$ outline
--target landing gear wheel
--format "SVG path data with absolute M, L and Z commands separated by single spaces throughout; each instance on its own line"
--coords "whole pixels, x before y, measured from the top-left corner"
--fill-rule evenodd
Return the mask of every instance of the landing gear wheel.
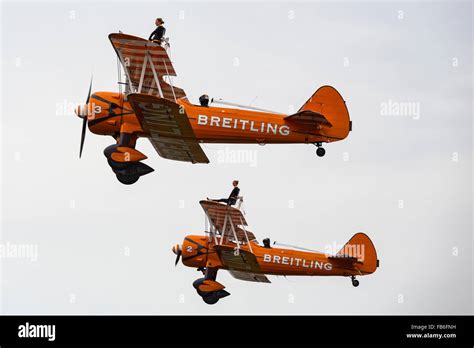
M 324 156 L 326 151 L 325 150 L 324 148 L 320 147 L 318 147 L 316 151 L 317 156 L 322 157 Z
M 354 287 L 358 287 L 359 285 L 359 281 L 354 277 L 356 276 L 351 276 L 352 282 L 352 284 Z
M 219 297 L 213 293 L 207 296 L 203 297 L 202 297 L 204 302 L 207 304 L 211 305 L 215 304 L 219 301 Z
M 138 181 L 138 179 L 141 177 L 138 175 L 125 175 L 118 173 L 116 173 L 116 176 L 119 181 L 120 182 L 125 185 L 129 185 L 133 184 Z

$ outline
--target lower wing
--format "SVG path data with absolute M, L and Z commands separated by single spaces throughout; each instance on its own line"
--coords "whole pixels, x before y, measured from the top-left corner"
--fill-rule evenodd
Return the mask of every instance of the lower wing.
M 199 144 L 199 142 L 196 138 L 184 109 L 178 104 L 166 99 L 151 95 L 143 94 L 129 94 L 128 98 L 136 114 L 141 122 L 143 129 L 150 134 L 150 141 L 157 152 L 163 158 L 194 163 L 209 163 L 209 160 Z

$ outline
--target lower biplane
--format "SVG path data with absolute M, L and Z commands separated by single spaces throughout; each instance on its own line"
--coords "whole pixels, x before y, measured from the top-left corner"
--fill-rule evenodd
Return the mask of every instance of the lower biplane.
M 133 184 L 143 175 L 150 173 L 154 170 L 142 162 L 147 156 L 136 149 L 137 139 L 141 137 L 148 138 L 159 155 L 163 158 L 194 163 L 210 163 L 199 143 L 218 143 L 277 144 L 303 143 L 317 145 L 317 156 L 324 156 L 325 150 L 321 144 L 342 140 L 347 137 L 352 126 L 345 102 L 337 90 L 330 86 L 322 86 L 295 113 L 288 115 L 252 107 L 222 102 L 219 104 L 235 106 L 231 108 L 197 105 L 190 103 L 183 89 L 173 85 L 172 78 L 176 73 L 166 48 L 145 39 L 120 33 L 108 35 L 120 62 L 119 71 L 121 77 L 121 65 L 125 74 L 125 83 L 119 81 L 119 92 L 92 92 L 92 79 L 86 103 L 76 108 L 76 113 L 83 121 L 79 157 L 82 153 L 87 126 L 92 133 L 114 137 L 115 142 L 103 151 L 111 168 L 120 182 L 124 184 Z M 121 91 L 121 85 L 125 84 L 125 92 Z
M 247 222 L 241 210 L 224 204 L 211 201 L 200 201 L 208 220 L 210 228 L 205 235 L 190 235 L 185 237 L 183 243 L 173 246 L 172 250 L 177 255 L 175 265 L 179 262 L 180 257 L 185 266 L 196 268 L 203 273 L 204 277 L 195 280 L 193 285 L 197 292 L 207 304 L 215 304 L 222 298 L 230 295 L 222 284 L 216 281 L 218 270 L 227 270 L 235 278 L 242 280 L 255 282 L 270 283 L 267 275 L 299 276 L 342 276 L 351 278 L 353 287 L 357 287 L 359 283 L 356 277 L 374 273 L 379 265 L 375 248 L 369 237 L 363 233 L 357 233 L 334 255 L 305 250 L 297 250 L 297 247 L 287 248 L 280 248 L 272 246 L 268 238 L 263 240 L 263 246 L 258 243 L 254 234 L 247 229 Z

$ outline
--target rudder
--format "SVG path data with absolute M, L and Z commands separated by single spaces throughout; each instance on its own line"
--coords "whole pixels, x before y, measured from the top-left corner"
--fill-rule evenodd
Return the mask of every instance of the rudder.
M 349 113 L 344 100 L 339 92 L 334 87 L 326 85 L 319 88 L 303 106 L 297 111 L 299 112 L 309 110 L 322 115 L 329 121 L 332 126 L 326 130 L 326 134 L 330 137 L 338 139 L 345 139 L 352 127 L 352 123 L 350 119 Z
M 362 233 L 356 233 L 342 248 L 336 255 L 340 257 L 343 255 L 348 257 L 352 257 L 357 258 L 360 263 L 358 264 L 358 268 L 361 272 L 366 274 L 375 272 L 379 264 L 379 260 L 377 259 L 377 255 L 376 250 L 372 241 L 366 234 Z

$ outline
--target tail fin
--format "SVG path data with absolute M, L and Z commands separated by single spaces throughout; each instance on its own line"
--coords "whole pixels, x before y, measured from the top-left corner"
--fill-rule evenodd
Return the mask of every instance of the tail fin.
M 362 233 L 356 233 L 343 247 L 336 255 L 338 257 L 346 257 L 357 258 L 358 263 L 358 269 L 363 273 L 373 273 L 379 265 L 379 260 L 377 259 L 377 255 L 376 250 L 371 240 L 366 234 Z
M 326 135 L 333 138 L 342 139 L 346 138 L 353 125 L 350 120 L 349 113 L 344 100 L 338 91 L 333 86 L 321 86 L 297 112 L 300 112 L 308 110 L 324 116 L 324 117 L 333 127 L 327 128 Z

